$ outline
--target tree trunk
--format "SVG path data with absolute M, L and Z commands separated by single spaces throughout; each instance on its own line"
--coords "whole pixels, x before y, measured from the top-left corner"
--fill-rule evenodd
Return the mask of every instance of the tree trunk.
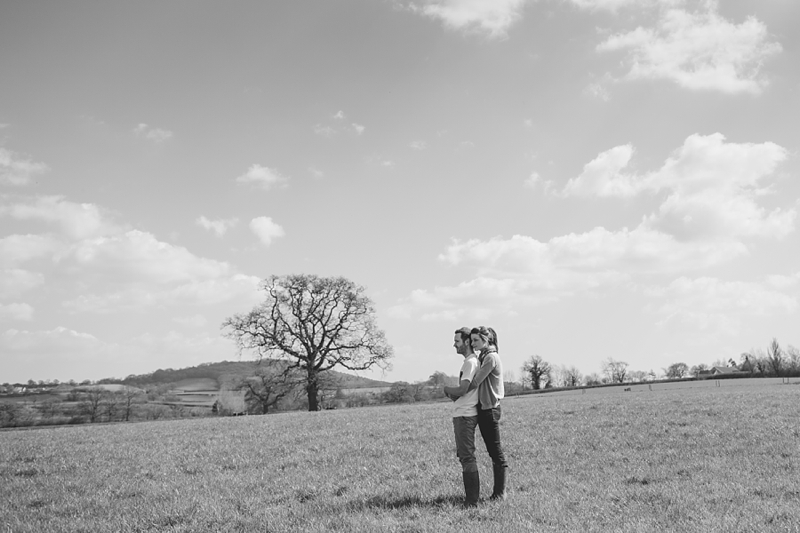
M 317 372 L 309 370 L 306 388 L 308 400 L 309 411 L 315 411 L 319 410 L 318 397 L 319 388 Z

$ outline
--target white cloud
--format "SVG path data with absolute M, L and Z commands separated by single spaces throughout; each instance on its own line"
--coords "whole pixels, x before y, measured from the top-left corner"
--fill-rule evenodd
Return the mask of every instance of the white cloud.
M 330 126 L 318 124 L 316 124 L 313 128 L 314 133 L 321 136 L 327 137 L 331 137 L 337 133 L 336 129 Z
M 364 125 L 354 122 L 353 122 L 348 126 L 342 123 L 348 116 L 341 110 L 330 117 L 334 121 L 334 125 L 318 123 L 313 126 L 314 133 L 321 136 L 329 138 L 341 132 L 352 132 L 359 136 L 363 134 L 366 129 Z
M 206 325 L 208 321 L 203 315 L 198 314 L 194 315 L 181 317 L 175 317 L 171 320 L 180 324 L 191 327 L 202 327 Z
M 767 213 L 755 200 L 772 190 L 764 183 L 787 157 L 787 150 L 773 143 L 727 143 L 724 136 L 718 133 L 709 136 L 692 135 L 668 158 L 660 169 L 640 176 L 625 172 L 634 153 L 632 145 L 619 146 L 601 154 L 594 160 L 585 166 L 582 174 L 568 182 L 560 195 L 588 195 L 630 197 L 645 192 L 670 191 L 658 211 L 647 217 L 645 224 L 649 227 L 675 236 L 682 240 L 733 238 L 756 236 L 782 238 L 793 231 L 797 212 L 793 207 L 785 210 L 776 208 Z
M 209 219 L 204 216 L 200 216 L 194 222 L 205 229 L 213 232 L 218 237 L 223 237 L 227 230 L 232 228 L 238 224 L 238 218 L 222 219 L 213 220 Z
M 766 280 L 767 284 L 771 287 L 780 290 L 785 290 L 796 286 L 800 286 L 800 271 L 793 275 L 772 275 L 767 277 Z
M 131 230 L 122 234 L 85 240 L 75 244 L 60 258 L 61 268 L 67 269 L 67 273 L 75 272 L 83 276 L 91 275 L 96 285 L 106 280 L 116 283 L 125 282 L 145 282 L 158 285 L 189 282 L 197 280 L 223 278 L 234 274 L 233 268 L 227 263 L 195 256 L 185 248 L 160 241 L 153 234 L 136 230 Z
M 391 168 L 394 166 L 394 162 L 391 160 L 386 158 L 381 155 L 371 155 L 364 158 L 365 163 L 371 165 L 377 165 L 384 168 Z
M 287 185 L 289 178 L 282 175 L 276 170 L 258 164 L 254 164 L 248 169 L 246 173 L 236 178 L 236 181 L 240 183 L 250 183 L 255 184 L 266 191 L 274 187 L 284 187 Z
M 0 334 L 0 352 L 4 354 L 4 364 L 8 364 L 10 369 L 16 371 L 21 381 L 26 373 L 29 378 L 47 373 L 44 377 L 65 380 L 72 378 L 84 379 L 88 376 L 75 376 L 75 362 L 88 359 L 94 362 L 99 362 L 109 356 L 108 346 L 92 335 L 61 326 L 48 330 L 31 330 L 9 329 Z
M 76 203 L 65 200 L 62 196 L 45 196 L 26 203 L 18 203 L 0 207 L 0 215 L 7 215 L 22 220 L 39 220 L 57 224 L 63 233 L 67 236 L 74 239 L 81 239 L 110 234 L 120 231 L 121 227 L 112 221 L 110 213 L 94 204 L 86 203 Z
M 686 0 L 567 0 L 571 3 L 582 9 L 597 11 L 603 10 L 615 12 L 623 8 L 648 8 L 662 6 L 666 7 L 671 6 L 676 6 L 684 4 Z
M 140 123 L 133 129 L 133 133 L 138 137 L 140 137 L 158 144 L 162 143 L 170 139 L 174 136 L 173 132 L 168 130 L 151 127 L 144 123 Z
M 633 146 L 629 144 L 615 147 L 598 155 L 594 160 L 586 164 L 581 175 L 568 181 L 561 194 L 565 196 L 574 195 L 588 195 L 628 197 L 633 196 L 641 192 L 645 187 L 643 180 L 637 180 L 635 176 L 625 174 L 621 171 L 628 166 L 634 152 Z
M 670 80 L 687 89 L 720 91 L 726 93 L 744 93 L 760 94 L 768 82 L 760 73 L 760 68 L 764 61 L 782 50 L 781 44 L 770 42 L 766 25 L 751 16 L 738 25 L 724 19 L 716 12 L 717 1 L 706 2 L 707 10 L 691 13 L 682 9 L 668 9 L 663 12 L 656 28 L 639 27 L 629 32 L 613 35 L 596 47 L 601 52 L 624 50 L 629 52 L 627 59 L 630 69 L 624 79 L 630 80 L 645 79 L 663 79 Z
M 49 167 L 45 164 L 32 161 L 4 148 L 0 147 L 0 184 L 21 185 L 27 185 L 33 177 L 44 173 L 48 171 Z
M 5 332 L 0 338 L 0 343 L 7 346 L 12 346 L 15 352 L 26 352 L 37 351 L 44 347 L 48 350 L 53 350 L 64 344 L 77 345 L 85 347 L 99 343 L 99 340 L 91 334 L 83 333 L 61 326 L 49 330 L 42 330 L 34 331 L 10 329 Z
M 165 298 L 169 301 L 173 301 L 209 305 L 213 305 L 236 298 L 249 302 L 255 298 L 260 298 L 258 287 L 261 280 L 257 277 L 238 273 L 206 279 L 197 279 L 177 286 L 169 291 Z
M 406 319 L 414 317 L 423 321 L 460 320 L 476 322 L 498 313 L 513 316 L 521 305 L 533 305 L 551 300 L 549 296 L 529 294 L 532 288 L 524 280 L 514 279 L 498 279 L 487 277 L 479 277 L 455 286 L 439 286 L 431 291 L 423 290 L 415 290 L 408 296 L 387 310 L 390 317 Z
M 429 0 L 422 4 L 413 3 L 408 7 L 413 11 L 433 19 L 438 19 L 449 29 L 480 33 L 496 38 L 506 37 L 508 30 L 512 24 L 521 18 L 523 8 L 528 0 Z
M 23 320 L 28 321 L 32 319 L 34 311 L 33 307 L 26 303 L 16 303 L 4 304 L 0 303 L 0 319 Z
M 584 94 L 596 99 L 606 102 L 610 101 L 611 96 L 607 88 L 605 83 L 596 82 L 588 85 L 584 90 Z
M 650 295 L 665 301 L 654 310 L 662 317 L 657 324 L 661 326 L 676 324 L 702 330 L 713 330 L 726 333 L 735 334 L 747 317 L 766 316 L 776 313 L 796 313 L 799 307 L 797 299 L 781 291 L 772 289 L 767 284 L 737 281 L 725 281 L 709 277 L 695 278 L 680 277 L 669 284 L 666 288 L 652 290 Z
M 626 229 L 614 232 L 599 227 L 585 233 L 560 236 L 543 242 L 527 236 L 516 235 L 508 239 L 453 241 L 439 257 L 441 261 L 453 267 L 465 268 L 475 274 L 473 279 L 454 286 L 437 287 L 432 290 L 416 290 L 390 309 L 391 316 L 398 318 L 419 318 L 423 319 L 466 318 L 480 308 L 484 313 L 513 315 L 520 309 L 616 287 L 626 287 L 638 278 L 706 268 L 745 254 L 748 250 L 740 242 L 705 242 L 683 243 L 668 235 L 641 226 L 631 231 Z
M 786 150 L 772 143 L 727 143 L 721 134 L 707 136 L 691 135 L 666 161 L 658 171 L 638 175 L 628 170 L 634 151 L 631 145 L 622 145 L 601 154 L 586 166 L 580 176 L 570 181 L 559 196 L 586 195 L 630 197 L 637 194 L 667 191 L 667 196 L 656 211 L 645 217 L 636 228 L 615 230 L 597 227 L 589 231 L 558 236 L 544 242 L 522 234 L 506 238 L 454 240 L 438 258 L 446 264 L 473 272 L 473 281 L 455 286 L 416 291 L 396 305 L 391 312 L 397 317 L 445 316 L 460 312 L 460 297 L 476 287 L 496 284 L 495 291 L 508 301 L 494 302 L 490 293 L 480 296 L 482 303 L 497 311 L 512 309 L 514 305 L 524 305 L 564 298 L 578 292 L 623 285 L 656 276 L 677 275 L 717 266 L 749 253 L 744 239 L 756 237 L 782 238 L 794 230 L 796 208 L 765 210 L 756 204 L 757 198 L 774 191 L 768 179 L 787 156 Z M 748 292 L 747 306 L 752 309 L 768 307 L 775 300 L 786 309 L 794 309 L 796 299 L 779 297 L 780 291 L 741 284 L 717 284 L 718 293 L 733 295 L 739 289 Z M 794 285 L 800 277 L 774 276 L 767 282 L 776 287 Z M 526 183 L 534 187 L 540 180 L 535 172 Z M 686 282 L 674 284 L 673 291 L 684 287 Z
M 669 189 L 671 193 L 660 207 L 658 213 L 651 215 L 647 224 L 682 238 L 709 238 L 754 236 L 783 238 L 793 231 L 797 211 L 776 208 L 768 212 L 756 203 L 757 198 L 769 192 L 764 183 L 787 157 L 787 150 L 773 143 L 726 143 L 721 133 L 708 136 L 692 135 L 665 163 L 661 169 L 647 178 L 653 189 Z
M 26 262 L 40 258 L 50 256 L 64 247 L 64 244 L 58 241 L 54 236 L 48 235 L 36 235 L 28 234 L 26 235 L 10 235 L 0 239 L 0 265 L 10 267 L 17 266 Z
M 100 293 L 84 294 L 62 303 L 63 307 L 73 312 L 105 314 L 126 311 L 134 311 L 157 306 L 189 305 L 194 306 L 211 306 L 233 300 L 241 301 L 253 305 L 257 303 L 259 278 L 240 274 L 208 279 L 198 279 L 170 286 L 157 286 L 132 279 L 113 286 L 117 289 Z
M 632 145 L 621 145 L 603 153 L 586 165 L 580 176 L 568 182 L 560 196 L 587 195 L 629 197 L 639 194 L 668 191 L 660 206 L 633 229 L 610 230 L 600 227 L 580 233 L 572 233 L 541 241 L 529 236 L 515 235 L 509 238 L 454 240 L 438 258 L 446 264 L 473 272 L 473 280 L 454 287 L 438 287 L 431 291 L 416 291 L 396 305 L 392 314 L 399 317 L 459 312 L 459 297 L 465 289 L 496 283 L 503 287 L 512 286 L 514 290 L 497 292 L 507 295 L 509 302 L 523 304 L 562 298 L 577 292 L 617 286 L 656 276 L 683 274 L 720 265 L 750 253 L 744 239 L 756 237 L 783 238 L 795 229 L 796 208 L 764 210 L 755 201 L 774 190 L 768 179 L 787 156 L 786 150 L 772 143 L 727 143 L 721 133 L 707 136 L 691 135 L 656 171 L 640 175 L 628 170 L 634 151 Z M 796 284 L 794 277 L 772 278 L 770 284 Z M 541 181 L 535 172 L 524 184 L 534 187 Z M 495 310 L 504 310 L 508 302 L 491 303 Z M 482 302 L 492 299 L 484 294 Z
M 530 176 L 523 181 L 523 186 L 527 188 L 534 189 L 541 181 L 540 175 L 536 172 L 532 172 Z
M 324 172 L 320 170 L 313 167 L 309 167 L 308 170 L 311 174 L 313 177 L 318 179 L 324 177 Z
M 196 305 L 207 305 L 255 293 L 256 278 L 242 275 L 228 263 L 199 257 L 183 247 L 161 241 L 150 233 L 137 230 L 129 230 L 111 221 L 104 209 L 92 204 L 77 204 L 58 197 L 45 197 L 0 207 L 0 214 L 26 220 L 41 220 L 57 224 L 62 232 L 37 235 L 11 235 L 0 238 L 0 297 L 10 298 L 44 285 L 45 275 L 20 267 L 29 262 L 47 260 L 34 266 L 48 269 L 47 283 L 51 287 L 77 288 L 81 293 L 61 304 L 70 310 L 103 312 L 142 308 L 157 304 L 163 306 L 181 302 Z M 232 221 L 208 221 L 206 225 L 214 232 L 232 226 Z M 91 292 L 86 286 L 86 280 L 91 280 Z
M 273 241 L 278 238 L 283 237 L 285 233 L 282 227 L 276 223 L 269 217 L 262 216 L 252 219 L 249 226 L 252 231 L 265 246 L 270 246 Z
M 458 144 L 457 150 L 462 151 L 470 150 L 474 148 L 476 146 L 474 142 L 470 141 L 463 141 Z
M 41 273 L 18 269 L 0 269 L 0 298 L 6 298 L 24 293 L 40 286 L 44 284 L 44 277 Z
M 633 230 L 610 231 L 600 226 L 580 234 L 573 233 L 553 238 L 545 242 L 526 236 L 516 235 L 508 239 L 498 237 L 487 241 L 474 240 L 462 241 L 455 240 L 438 259 L 453 266 L 464 265 L 474 267 L 479 274 L 500 277 L 534 278 L 552 288 L 561 289 L 561 282 L 567 286 L 585 277 L 591 286 L 597 274 L 620 273 L 620 279 L 634 273 L 665 273 L 706 268 L 745 254 L 748 249 L 740 243 L 732 241 L 710 241 L 682 242 L 669 235 L 652 229 L 643 224 Z
M 427 148 L 427 145 L 425 141 L 412 141 L 409 145 L 410 148 L 417 150 L 423 150 Z
M 230 341 L 217 335 L 194 334 L 186 335 L 171 331 L 164 335 L 143 334 L 131 339 L 124 339 L 118 344 L 105 341 L 90 334 L 60 326 L 50 330 L 29 330 L 9 329 L 0 335 L 0 353 L 4 354 L 4 364 L 8 363 L 9 370 L 7 378 L 11 381 L 24 381 L 29 378 L 54 378 L 64 381 L 71 379 L 83 380 L 148 372 L 167 366 L 180 368 L 220 359 L 218 354 L 233 353 Z

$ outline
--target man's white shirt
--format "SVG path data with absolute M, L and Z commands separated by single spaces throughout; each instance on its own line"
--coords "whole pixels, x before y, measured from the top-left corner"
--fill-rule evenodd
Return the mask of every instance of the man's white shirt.
M 466 417 L 477 416 L 478 390 L 479 389 L 475 388 L 459 398 L 454 402 L 453 409 L 453 417 Z M 464 359 L 459 375 L 459 387 L 462 380 L 468 380 L 471 382 L 479 367 L 479 363 L 477 355 L 473 354 Z

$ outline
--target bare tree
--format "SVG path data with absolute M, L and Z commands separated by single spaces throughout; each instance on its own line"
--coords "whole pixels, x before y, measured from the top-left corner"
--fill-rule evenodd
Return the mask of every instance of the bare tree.
M 759 348 L 751 350 L 755 371 L 763 375 L 769 374 L 770 370 L 770 365 L 766 354 L 763 349 Z
M 610 382 L 615 383 L 624 383 L 627 375 L 628 362 L 614 360 L 612 357 L 602 362 L 602 370 Z
M 457 381 L 457 378 L 452 377 L 443 372 L 439 371 L 435 371 L 428 379 L 429 384 L 434 387 L 439 388 L 453 384 Z
M 587 386 L 591 386 L 600 385 L 602 382 L 601 377 L 596 373 L 589 373 L 585 378 L 585 383 Z
M 665 370 L 665 374 L 667 378 L 673 379 L 677 379 L 684 378 L 688 374 L 689 370 L 688 365 L 682 362 L 674 363 Z
M 565 386 L 563 374 L 563 367 L 556 365 L 550 365 L 550 372 L 542 378 L 541 388 L 561 387 Z
M 781 376 L 782 374 L 784 363 L 784 354 L 776 338 L 774 338 L 767 349 L 766 361 L 772 373 L 776 376 Z
M 503 370 L 503 381 L 506 383 L 514 383 L 518 381 L 517 375 L 513 368 L 508 368 Z
M 787 360 L 787 364 L 789 368 L 789 372 L 793 375 L 797 375 L 800 374 L 800 350 L 792 345 L 788 345 L 786 352 Z
M 376 326 L 374 304 L 364 293 L 366 289 L 342 277 L 320 277 L 313 275 L 270 276 L 260 286 L 266 293 L 265 301 L 246 314 L 240 314 L 227 318 L 223 324 L 225 335 L 234 340 L 240 351 L 244 349 L 255 351 L 258 358 L 273 358 L 287 361 L 287 370 L 298 369 L 302 372 L 310 411 L 318 410 L 321 374 L 335 367 L 340 367 L 350 370 L 364 370 L 376 366 L 386 369 L 393 352 L 382 331 Z
M 115 420 L 120 410 L 120 399 L 118 394 L 113 392 L 108 391 L 105 395 L 103 403 L 103 408 L 102 410 L 106 417 L 106 420 L 110 422 Z
M 708 370 L 708 366 L 706 364 L 702 363 L 691 367 L 690 372 L 691 376 L 698 377 L 701 372 Z
M 0 404 L 0 427 L 14 427 L 19 423 L 21 407 L 17 402 L 4 402 Z
M 574 366 L 569 367 L 565 367 L 562 371 L 562 376 L 564 381 L 564 385 L 568 387 L 575 387 L 581 385 L 583 377 L 579 369 Z
M 542 388 L 543 380 L 547 380 L 552 369 L 550 364 L 543 360 L 542 356 L 536 355 L 531 355 L 521 368 L 522 372 L 530 376 L 531 385 L 534 390 L 538 390 Z
M 457 377 L 450 376 L 440 371 L 435 371 L 429 378 L 426 383 L 432 387 L 433 387 L 433 391 L 431 392 L 431 396 L 436 397 L 444 397 L 444 386 L 456 386 L 458 379 Z
M 133 387 L 126 386 L 119 394 L 120 396 L 120 403 L 125 421 L 129 421 L 131 416 L 133 413 L 137 404 L 143 400 L 144 392 L 140 389 Z
M 243 379 L 237 387 L 245 391 L 245 402 L 259 414 L 267 414 L 270 408 L 277 404 L 280 400 L 294 392 L 301 381 L 301 377 L 297 373 L 285 372 L 280 364 L 276 362 L 269 363 L 265 360 L 257 363 L 254 375 Z
M 57 414 L 59 410 L 60 404 L 63 402 L 57 398 L 52 397 L 44 400 L 41 404 L 40 408 L 42 417 L 47 419 L 51 418 Z
M 638 382 L 642 382 L 647 380 L 649 375 L 648 372 L 640 370 L 634 370 L 627 373 L 626 377 L 629 381 Z
M 89 387 L 82 392 L 78 407 L 80 412 L 88 417 L 90 422 L 93 423 L 99 419 L 104 409 L 104 404 L 106 397 L 106 391 L 100 387 Z

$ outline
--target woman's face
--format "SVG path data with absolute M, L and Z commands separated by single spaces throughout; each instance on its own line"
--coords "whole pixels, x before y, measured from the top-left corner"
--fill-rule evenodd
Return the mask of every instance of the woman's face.
M 475 351 L 480 351 L 487 347 L 487 343 L 482 339 L 480 335 L 476 334 L 471 334 L 471 340 L 472 346 Z

